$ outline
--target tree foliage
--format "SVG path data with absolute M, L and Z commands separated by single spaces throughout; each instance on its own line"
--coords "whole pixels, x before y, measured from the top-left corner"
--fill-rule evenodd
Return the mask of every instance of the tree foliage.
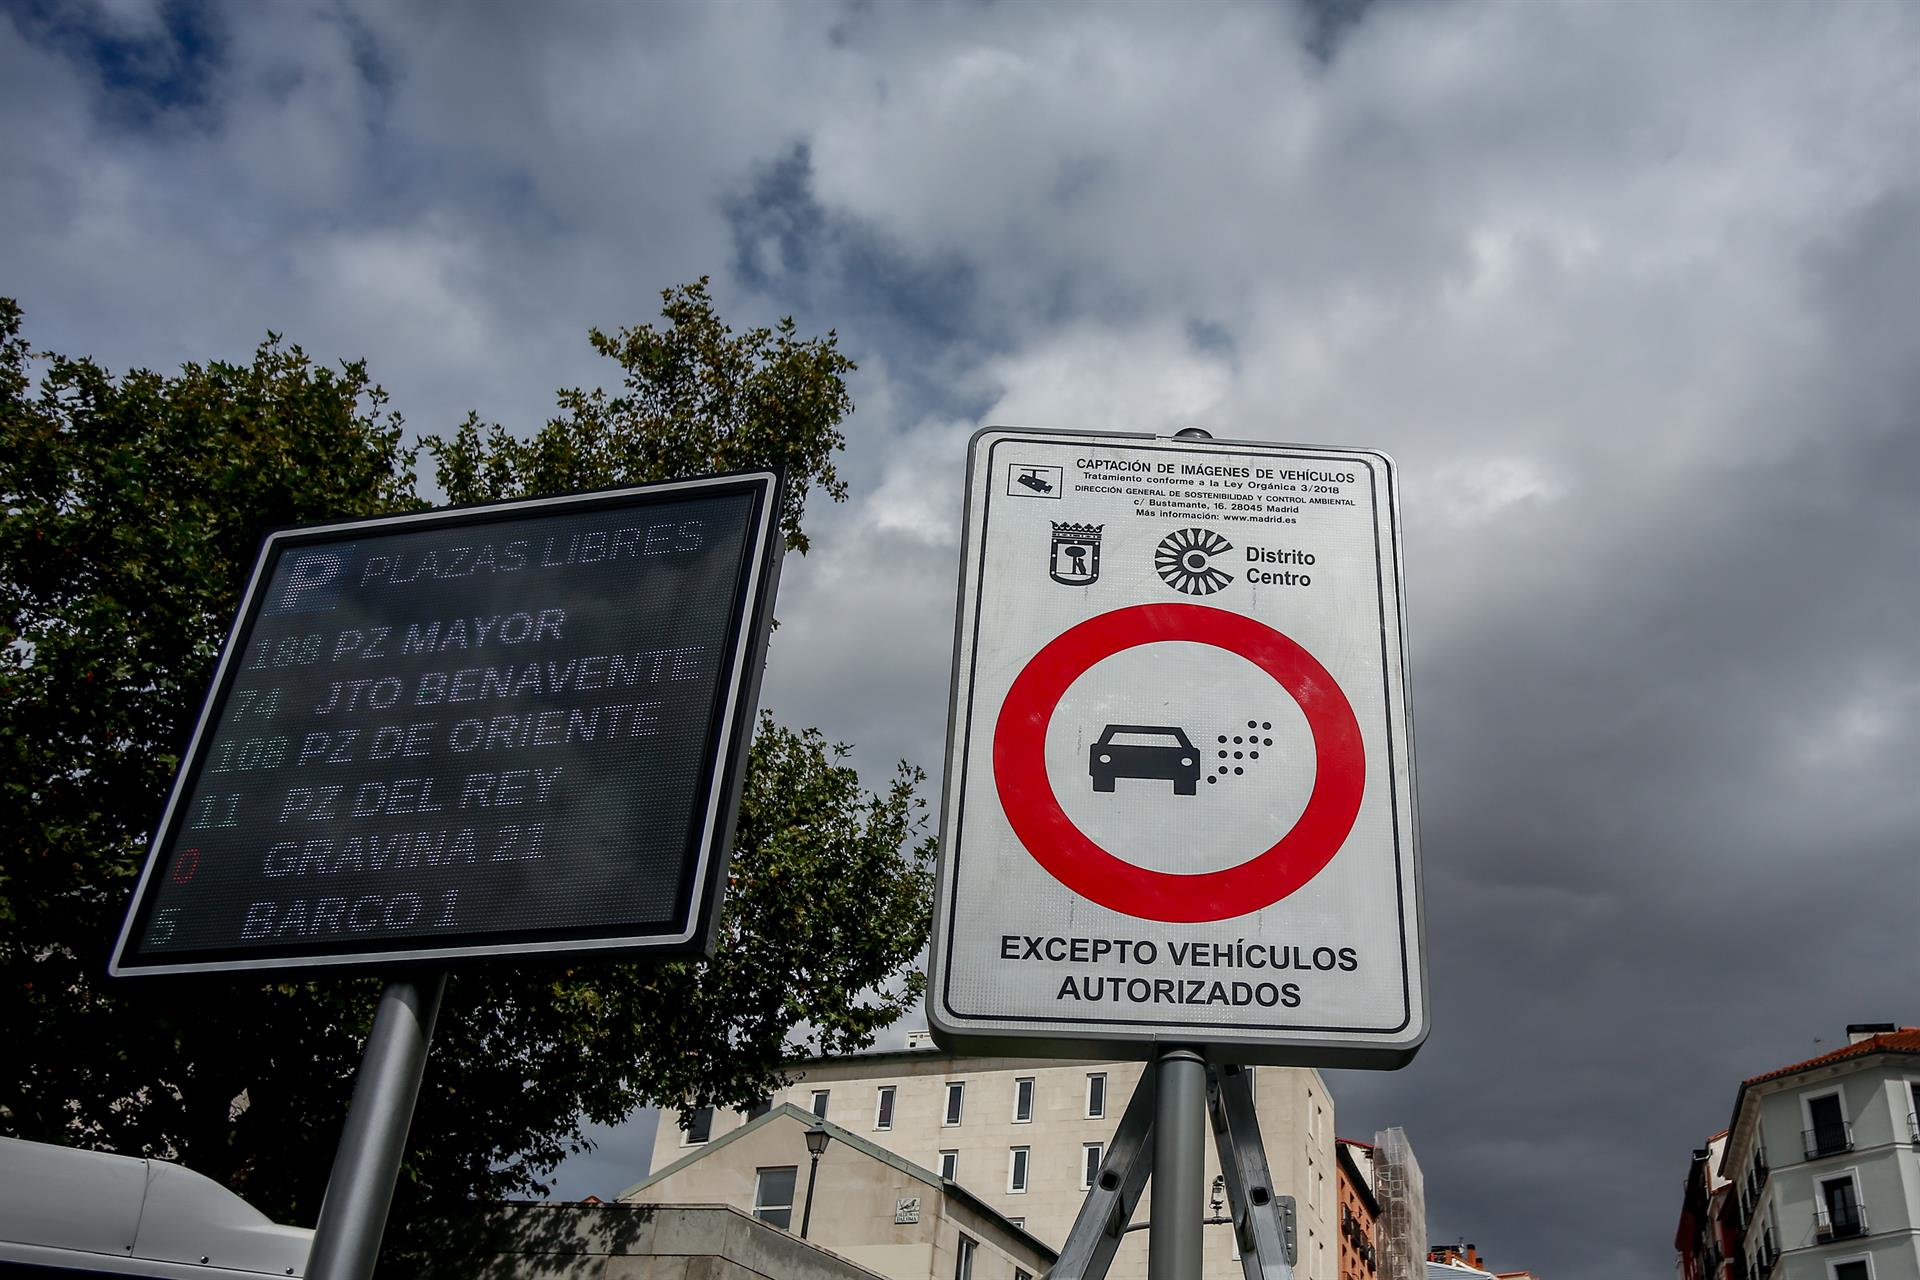
M 837 348 L 835 335 L 799 341 L 793 319 L 736 335 L 716 316 L 704 280 L 664 293 L 665 329 L 644 325 L 610 336 L 595 328 L 588 335 L 594 348 L 623 367 L 621 392 L 570 388 L 558 393 L 560 413 L 525 442 L 471 414 L 450 438 L 430 437 L 423 442 L 437 462 L 438 481 L 452 502 L 461 503 L 678 478 L 695 474 L 785 465 L 788 482 L 781 524 L 789 547 L 805 553 L 809 544 L 801 526 L 806 498 L 815 485 L 837 502 L 847 493 L 832 461 L 845 442 L 837 426 L 853 407 L 842 376 L 855 367 Z
M 178 375 L 110 374 L 89 360 L 29 351 L 18 306 L 0 298 L 0 779 L 10 821 L 0 831 L 0 1022 L 15 1034 L 0 1062 L 0 1131 L 16 1136 L 176 1158 L 230 1184 L 268 1211 L 308 1221 L 316 1211 L 378 985 L 372 978 L 108 980 L 104 964 L 261 534 L 270 527 L 423 506 L 400 419 L 360 361 L 329 370 L 271 334 L 248 365 L 186 365 Z M 917 772 L 904 765 L 878 793 L 864 789 L 841 748 L 763 717 L 753 743 L 717 957 L 708 962 L 491 967 L 458 973 L 450 985 L 413 1131 L 403 1197 L 539 1193 L 552 1166 L 583 1144 L 578 1121 L 615 1122 L 643 1103 L 749 1104 L 773 1087 L 789 1054 L 858 1048 L 917 1001 L 931 882 Z M 448 436 L 425 438 L 441 491 L 454 502 L 515 497 L 783 463 L 790 488 L 781 523 L 790 546 L 805 550 L 804 503 L 812 490 L 845 495 L 832 463 L 850 401 L 835 337 L 798 339 L 792 322 L 736 334 L 717 318 L 703 281 L 664 292 L 663 325 L 592 334 L 594 347 L 621 366 L 620 392 L 562 390 L 557 415 L 525 441 L 471 416 Z

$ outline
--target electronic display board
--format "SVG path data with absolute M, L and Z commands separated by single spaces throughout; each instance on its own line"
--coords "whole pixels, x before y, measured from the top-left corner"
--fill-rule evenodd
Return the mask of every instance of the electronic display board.
M 763 472 L 281 531 L 267 537 L 163 816 L 110 968 L 115 975 L 422 961 L 595 950 L 689 954 L 709 952 L 757 699 L 780 551 L 778 473 Z

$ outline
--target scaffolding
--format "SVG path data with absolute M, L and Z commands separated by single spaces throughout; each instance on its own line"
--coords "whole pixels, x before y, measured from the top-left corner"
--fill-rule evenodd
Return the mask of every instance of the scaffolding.
M 1423 1177 L 1403 1128 L 1393 1127 L 1376 1133 L 1372 1159 L 1376 1197 L 1379 1205 L 1378 1234 L 1381 1262 L 1379 1280 L 1424 1280 L 1427 1251 Z

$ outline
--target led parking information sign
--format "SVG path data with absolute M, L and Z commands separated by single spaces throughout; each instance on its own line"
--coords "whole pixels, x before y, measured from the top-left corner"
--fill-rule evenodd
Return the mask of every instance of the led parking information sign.
M 276 533 L 267 538 L 145 868 L 111 968 L 119 975 L 607 950 L 695 954 L 709 949 L 757 695 L 779 555 L 779 476 L 758 472 L 570 497 L 401 516 Z
M 1404 1064 L 1425 1037 L 1427 1020 L 1395 470 L 1387 456 L 1369 450 L 1144 436 L 988 429 L 972 441 L 928 1014 L 944 1045 L 987 1052 L 1146 1055 L 1154 1044 L 1197 1044 L 1225 1061 L 1376 1067 Z

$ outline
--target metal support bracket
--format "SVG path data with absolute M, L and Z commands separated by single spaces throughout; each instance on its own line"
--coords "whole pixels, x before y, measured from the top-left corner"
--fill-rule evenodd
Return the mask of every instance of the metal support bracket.
M 1149 1176 L 1152 1163 L 1152 1135 L 1157 1077 L 1157 1065 L 1149 1062 L 1110 1141 L 1099 1170 L 1055 1264 L 1048 1274 L 1048 1280 L 1103 1280 L 1126 1231 Z
M 1247 1072 L 1237 1065 L 1208 1068 L 1207 1104 L 1245 1280 L 1292 1280 L 1292 1269 L 1297 1263 L 1297 1233 L 1294 1197 L 1274 1195 Z M 1158 1064 L 1149 1062 L 1114 1133 L 1101 1166 L 1047 1280 L 1104 1280 L 1151 1173 Z
M 1293 1265 L 1298 1261 L 1294 1197 L 1274 1195 L 1247 1072 L 1237 1065 L 1216 1067 L 1210 1074 L 1208 1103 L 1245 1280 L 1291 1280 Z

